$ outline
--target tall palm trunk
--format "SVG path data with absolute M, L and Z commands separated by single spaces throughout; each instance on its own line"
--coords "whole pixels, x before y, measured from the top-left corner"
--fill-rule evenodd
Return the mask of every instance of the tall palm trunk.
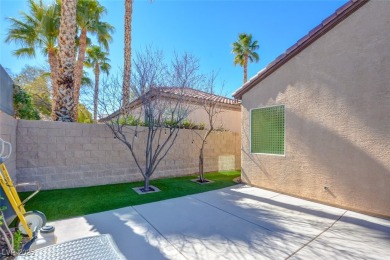
M 99 83 L 100 71 L 99 67 L 99 63 L 95 63 L 94 74 L 95 72 L 95 81 L 94 98 L 94 123 L 97 123 L 97 109 L 98 101 Z
M 247 68 L 248 60 L 248 56 L 246 53 L 244 56 L 244 64 L 243 68 L 244 72 L 244 76 L 243 83 L 245 84 L 247 81 Z
M 86 28 L 82 28 L 80 35 L 79 42 L 79 49 L 78 54 L 77 63 L 74 74 L 74 78 L 75 82 L 74 87 L 74 107 L 75 121 L 77 121 L 80 91 L 83 73 L 83 70 L 85 55 L 87 44 L 87 30 Z
M 58 87 L 58 95 L 55 106 L 55 121 L 71 122 L 75 122 L 74 103 L 74 84 L 75 50 L 76 22 L 76 12 L 77 0 L 63 0 L 62 3 L 60 28 L 58 40 L 59 46 L 59 64 Z
M 49 49 L 48 52 L 48 60 L 49 60 L 51 75 L 50 73 L 52 85 L 52 105 L 51 110 L 52 108 L 51 115 L 52 120 L 55 120 L 55 112 L 54 110 L 58 94 L 58 86 L 57 82 L 58 76 L 58 61 L 56 53 L 54 49 Z
M 130 96 L 130 89 L 131 67 L 131 40 L 132 24 L 131 26 L 132 18 L 132 8 L 133 0 L 126 0 L 125 3 L 125 33 L 124 46 L 125 44 L 124 51 L 124 64 L 123 87 L 122 92 L 123 98 L 122 105 L 125 109 L 126 108 L 129 102 Z

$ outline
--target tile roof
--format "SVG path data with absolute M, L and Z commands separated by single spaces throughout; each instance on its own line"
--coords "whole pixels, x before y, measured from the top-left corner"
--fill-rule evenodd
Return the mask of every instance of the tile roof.
M 225 104 L 235 105 L 239 105 L 240 101 L 236 99 L 231 99 L 223 96 L 212 94 L 198 90 L 191 88 L 168 87 L 167 87 L 163 87 L 159 88 L 159 90 L 164 93 L 183 96 L 185 97 L 197 99 L 202 100 L 208 100 Z
M 316 40 L 334 27 L 351 14 L 357 10 L 362 6 L 370 0 L 351 0 L 336 10 L 334 14 L 331 15 L 327 18 L 320 24 L 314 28 L 306 35 L 299 40 L 292 46 L 286 50 L 286 52 L 277 57 L 275 60 L 270 63 L 247 82 L 244 84 L 232 94 L 234 98 L 241 99 L 244 94 L 261 81 L 285 63 L 307 47 Z
M 225 106 L 231 109 L 235 110 L 240 108 L 241 101 L 236 99 L 231 99 L 226 97 L 213 94 L 191 88 L 185 87 L 186 88 L 178 87 L 159 87 L 148 91 L 143 95 L 154 95 L 154 91 L 158 91 L 166 95 L 160 95 L 171 98 L 175 98 L 175 96 L 180 97 L 184 97 L 187 101 L 191 102 L 200 103 L 205 100 L 208 100 L 220 103 Z M 118 110 L 113 113 L 99 120 L 99 122 L 103 122 L 109 120 L 114 117 L 118 116 L 121 110 Z M 138 99 L 133 100 L 130 104 L 131 109 L 138 107 L 141 103 L 140 98 L 136 98 Z

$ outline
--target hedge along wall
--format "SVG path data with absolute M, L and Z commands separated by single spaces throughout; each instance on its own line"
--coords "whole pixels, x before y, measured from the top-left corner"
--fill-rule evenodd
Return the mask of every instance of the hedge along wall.
M 108 184 L 143 180 L 142 176 L 133 159 L 127 147 L 118 140 L 114 139 L 112 133 L 108 127 L 101 124 L 95 125 L 72 123 L 18 120 L 16 146 L 17 157 L 16 162 L 17 182 L 40 181 L 44 189 L 54 189 Z M 198 149 L 192 141 L 196 142 L 196 135 L 190 130 L 180 130 L 178 138 L 165 159 L 161 162 L 151 179 L 172 176 L 180 176 L 192 174 L 198 172 Z M 205 149 L 205 162 L 204 166 L 206 172 L 224 170 L 240 169 L 240 137 L 238 133 L 226 132 L 210 134 Z M 145 136 L 141 128 L 136 142 L 137 154 L 143 157 Z

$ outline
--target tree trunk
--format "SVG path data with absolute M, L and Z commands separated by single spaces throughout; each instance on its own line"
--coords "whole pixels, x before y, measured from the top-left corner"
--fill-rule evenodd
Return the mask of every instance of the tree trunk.
M 210 128 L 203 137 L 201 147 L 199 153 L 199 179 L 202 184 L 205 180 L 204 175 L 204 147 L 206 143 L 206 141 L 208 137 L 213 130 L 214 129 L 213 125 L 213 121 L 211 119 L 210 122 Z
M 123 85 L 122 93 L 123 97 L 123 101 L 122 104 L 123 108 L 126 108 L 129 102 L 130 96 L 130 89 L 131 67 L 131 47 L 132 17 L 132 8 L 133 0 L 126 0 L 125 3 L 125 23 L 124 56 L 124 62 Z
M 94 123 L 97 123 L 97 109 L 98 101 L 99 83 L 100 71 L 99 66 L 99 62 L 98 64 L 96 61 L 94 70 L 95 74 L 95 81 L 94 98 Z
M 55 105 L 55 121 L 71 122 L 75 122 L 74 105 L 74 78 L 75 56 L 75 47 L 76 25 L 76 12 L 77 0 L 62 0 L 60 28 L 58 40 L 59 50 L 59 63 L 58 86 L 58 96 Z
M 244 64 L 243 68 L 244 72 L 244 76 L 243 83 L 245 84 L 247 81 L 247 67 L 248 59 L 248 55 L 244 55 Z
M 149 188 L 150 188 L 149 184 L 150 176 L 146 175 L 144 182 L 144 192 L 149 192 Z
M 199 180 L 202 184 L 205 180 L 204 175 L 204 162 L 203 151 L 204 146 L 202 143 L 202 146 L 200 150 L 199 157 Z
M 58 93 L 58 87 L 57 83 L 58 75 L 58 61 L 56 53 L 54 49 L 49 49 L 48 52 L 48 57 L 51 73 L 50 73 L 52 85 L 52 97 L 51 116 L 52 120 L 55 120 L 55 114 L 54 110 L 57 97 Z
M 77 121 L 78 114 L 78 110 L 80 91 L 83 74 L 83 67 L 85 58 L 85 54 L 87 45 L 87 29 L 83 28 L 80 34 L 79 43 L 79 50 L 77 59 L 77 63 L 74 74 L 75 81 L 74 96 L 74 107 L 75 121 Z

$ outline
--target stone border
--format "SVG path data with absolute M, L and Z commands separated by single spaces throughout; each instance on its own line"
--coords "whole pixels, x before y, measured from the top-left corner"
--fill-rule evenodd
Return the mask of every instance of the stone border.
M 146 192 L 141 191 L 141 189 L 145 188 L 142 186 L 143 187 L 138 187 L 132 188 L 137 194 L 141 195 L 153 193 L 160 192 L 161 190 L 156 187 L 152 185 L 149 185 L 150 188 L 154 189 L 154 191 L 150 191 Z
M 206 179 L 204 179 L 208 182 L 201 183 L 197 181 L 200 179 L 196 178 L 198 179 L 191 179 L 191 181 L 200 185 L 205 185 L 213 183 L 214 181 Z

